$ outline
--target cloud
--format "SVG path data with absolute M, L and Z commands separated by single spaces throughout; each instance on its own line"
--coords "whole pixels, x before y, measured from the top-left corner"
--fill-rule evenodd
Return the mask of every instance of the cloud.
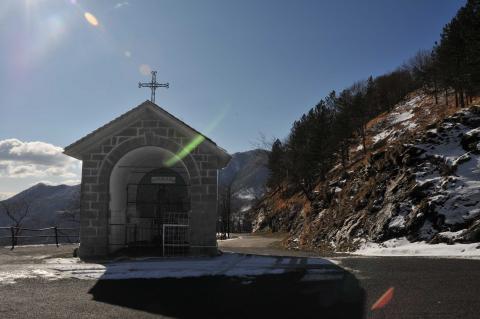
M 3 200 L 7 199 L 15 195 L 15 193 L 11 192 L 0 192 L 0 201 Z
M 124 2 L 120 2 L 115 4 L 114 8 L 117 9 L 124 7 L 124 6 L 128 6 L 129 4 L 129 2 L 125 1 Z
M 47 165 L 57 165 L 62 164 L 69 158 L 62 154 L 63 150 L 62 148 L 48 143 L 36 141 L 32 142 L 23 142 L 17 139 L 8 139 L 4 140 L 0 140 L 0 161 L 19 161 L 36 164 Z
M 38 180 L 36 181 L 35 181 L 29 184 L 29 187 L 39 184 L 49 185 L 50 186 L 51 186 L 59 184 L 48 180 Z
M 63 148 L 47 143 L 38 141 L 28 142 L 24 142 L 17 139 L 0 140 L 0 177 L 17 178 L 36 177 L 34 178 L 55 177 L 68 180 L 78 179 L 80 166 L 80 162 L 63 154 Z

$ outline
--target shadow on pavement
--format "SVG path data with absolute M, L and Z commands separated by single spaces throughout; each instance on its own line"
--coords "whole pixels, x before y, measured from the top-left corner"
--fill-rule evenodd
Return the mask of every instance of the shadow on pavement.
M 99 280 L 89 292 L 94 300 L 120 306 L 178 318 L 362 318 L 364 311 L 365 293 L 354 276 L 343 269 L 332 264 L 328 269 L 329 276 L 309 276 L 307 270 L 298 269 L 275 275 L 266 275 L 242 277 L 222 276 L 209 276 L 185 278 L 140 279 L 108 280 Z

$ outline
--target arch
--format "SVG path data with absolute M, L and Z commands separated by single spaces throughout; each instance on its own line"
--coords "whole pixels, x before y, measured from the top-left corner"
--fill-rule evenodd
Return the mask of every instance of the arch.
M 98 200 L 98 205 L 101 210 L 105 212 L 106 218 L 104 218 L 106 231 L 106 241 L 107 249 L 111 252 L 112 231 L 109 226 L 113 213 L 110 206 L 112 201 L 118 201 L 111 189 L 111 178 L 115 169 L 121 161 L 131 154 L 147 149 L 154 149 L 163 154 L 163 159 L 167 156 L 175 156 L 182 148 L 182 146 L 172 141 L 162 137 L 152 135 L 150 136 L 141 136 L 131 138 L 123 142 L 113 149 L 104 159 L 100 167 L 98 178 L 99 189 L 103 189 L 104 193 L 100 194 Z M 184 176 L 188 181 L 189 185 L 198 185 L 200 182 L 200 175 L 198 165 L 190 154 L 178 161 L 175 167 L 171 167 L 173 170 L 185 172 Z
M 137 148 L 147 146 L 155 146 L 166 150 L 174 154 L 178 154 L 183 147 L 183 146 L 168 139 L 157 135 L 150 135 L 140 136 L 131 138 L 123 142 L 110 151 L 104 159 L 100 167 L 98 181 L 99 185 L 103 185 L 107 187 L 107 193 L 109 192 L 108 187 L 110 175 L 115 165 L 123 156 Z M 192 154 L 187 154 L 181 161 L 186 166 L 191 178 L 191 184 L 194 185 L 199 184 L 199 179 L 195 178 L 200 176 L 198 165 L 191 155 Z

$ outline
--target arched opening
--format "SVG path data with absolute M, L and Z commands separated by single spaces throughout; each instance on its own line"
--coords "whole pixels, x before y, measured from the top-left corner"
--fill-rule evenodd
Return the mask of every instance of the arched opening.
M 138 253 L 148 253 L 165 254 L 165 248 L 175 247 L 179 252 L 188 249 L 190 201 L 190 174 L 182 161 L 178 161 L 175 165 L 167 167 L 163 164 L 175 154 L 159 147 L 145 146 L 133 150 L 126 154 L 117 162 L 112 170 L 110 177 L 109 251 L 113 252 L 125 248 Z

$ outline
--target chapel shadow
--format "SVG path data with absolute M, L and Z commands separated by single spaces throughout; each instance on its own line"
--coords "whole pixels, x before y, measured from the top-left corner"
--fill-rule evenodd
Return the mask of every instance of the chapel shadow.
M 329 279 L 302 281 L 306 270 L 297 270 L 275 275 L 265 275 L 246 277 L 216 276 L 208 276 L 188 278 L 100 280 L 93 286 L 89 292 L 93 296 L 93 300 L 161 315 L 178 318 L 243 318 L 363 318 L 365 299 L 365 293 L 354 275 L 331 263 L 328 268 L 341 272 L 340 276 L 333 276 Z

